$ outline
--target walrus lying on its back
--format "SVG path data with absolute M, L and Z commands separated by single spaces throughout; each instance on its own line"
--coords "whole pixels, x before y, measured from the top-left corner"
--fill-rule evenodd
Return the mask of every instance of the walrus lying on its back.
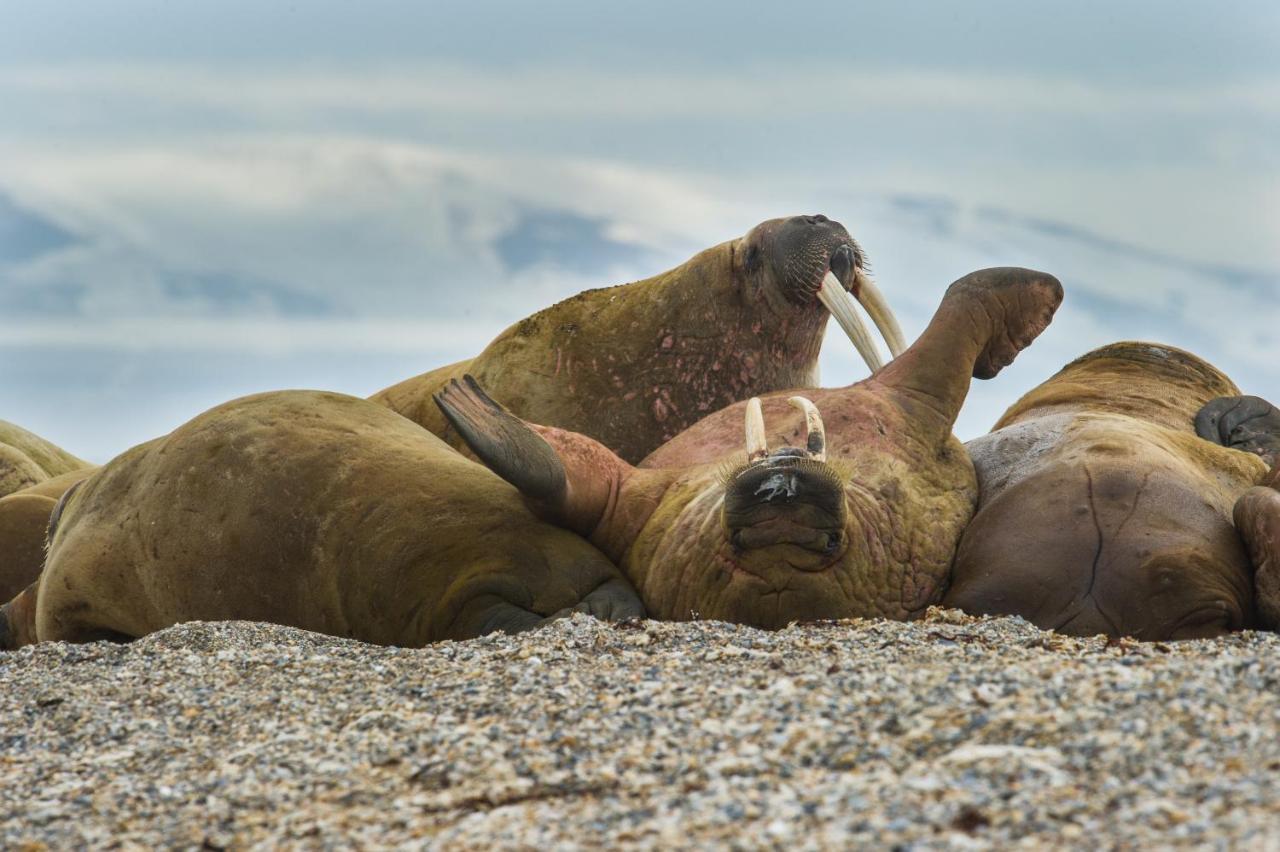
M 905 348 L 901 330 L 866 271 L 863 253 L 842 225 L 819 215 L 765 221 L 739 239 L 707 249 L 680 266 L 649 279 L 615 287 L 584 292 L 517 323 L 498 336 L 478 357 L 403 381 L 370 397 L 430 430 L 460 450 L 466 447 L 431 400 L 433 395 L 464 374 L 470 374 L 517 416 L 540 424 L 573 430 L 595 438 L 633 464 L 707 414 L 753 395 L 817 385 L 817 359 L 830 309 L 874 372 L 882 362 L 846 291 L 851 291 L 875 321 L 894 357 Z
M 905 353 L 867 379 L 849 386 L 756 398 L 715 412 L 659 449 L 640 467 L 632 467 L 598 442 L 580 434 L 531 425 L 506 412 L 471 379 L 452 383 L 437 400 L 479 457 L 520 489 L 539 516 L 585 535 L 622 568 L 652 617 L 667 620 L 706 618 L 777 629 L 793 621 L 856 617 L 913 618 L 941 597 L 960 534 L 972 515 L 977 495 L 973 467 L 951 431 L 973 378 L 992 378 L 1048 325 L 1063 295 L 1054 277 L 1027 269 L 1005 268 L 975 272 L 950 285 L 929 327 Z
M 1255 398 L 1244 398 L 1224 374 L 1191 353 L 1156 344 L 1125 342 L 1103 347 L 1074 361 L 1012 406 L 989 434 L 968 443 L 982 489 L 979 507 L 961 542 L 946 603 L 976 614 L 1019 614 L 1041 627 L 1077 635 L 1105 634 L 1151 640 L 1207 637 L 1254 625 L 1276 626 L 1280 565 L 1269 559 L 1280 539 L 1268 537 L 1268 530 L 1280 533 L 1279 493 L 1253 487 L 1263 481 L 1274 458 L 1280 420 L 1271 406 Z
M 77 458 L 49 442 L 11 423 L 0 420 L 0 497 L 28 487 L 68 472 L 93 467 L 90 463 Z
M 161 438 L 132 449 L 105 465 L 65 498 L 53 525 L 46 566 L 38 582 L 0 609 L 0 647 L 14 648 L 38 640 L 131 639 L 182 621 L 241 619 L 265 621 L 381 644 L 415 646 L 442 639 L 532 628 L 559 612 L 575 608 L 603 617 L 640 616 L 644 610 L 613 564 L 580 537 L 534 519 L 514 489 L 414 424 L 373 403 L 332 393 L 288 391 L 249 396 L 214 408 Z

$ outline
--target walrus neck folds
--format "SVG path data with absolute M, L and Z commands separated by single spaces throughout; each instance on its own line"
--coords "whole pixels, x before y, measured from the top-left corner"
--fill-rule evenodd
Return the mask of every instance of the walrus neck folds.
M 678 300 L 680 304 L 665 304 L 663 310 L 637 314 L 640 327 L 633 333 L 637 340 L 653 340 L 658 352 L 672 356 L 653 359 L 653 370 L 660 374 L 672 370 L 676 374 L 655 379 L 653 384 L 697 388 L 712 373 L 731 386 L 713 399 L 698 399 L 701 411 L 712 411 L 765 389 L 813 386 L 817 361 L 829 315 L 815 297 L 808 304 L 796 305 L 767 280 L 744 269 L 731 241 L 704 251 L 679 269 L 647 280 L 653 292 Z M 662 317 L 703 315 L 717 332 L 713 334 L 681 334 L 662 325 Z M 678 274 L 694 278 L 679 289 L 668 287 L 663 279 Z M 633 300 L 643 302 L 646 297 L 638 292 Z M 653 327 L 645 328 L 646 319 Z
M 1205 404 L 1217 397 L 1238 395 L 1240 391 L 1230 379 L 1214 367 L 1191 353 L 1161 344 L 1127 341 L 1109 345 L 1090 352 L 1071 362 L 1050 379 L 1024 396 L 1007 411 L 993 429 L 1049 413 L 1083 410 L 1127 415 L 1181 431 L 1194 431 L 1194 416 Z

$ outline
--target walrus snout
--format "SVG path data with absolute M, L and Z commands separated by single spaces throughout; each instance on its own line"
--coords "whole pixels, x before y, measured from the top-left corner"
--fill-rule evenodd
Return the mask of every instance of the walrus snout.
M 858 260 L 852 244 L 844 244 L 836 247 L 831 254 L 829 261 L 829 271 L 834 274 L 846 291 L 852 292 L 856 283 L 855 270 L 858 264 Z
M 841 263 L 844 274 L 836 273 L 847 291 L 854 288 L 854 270 L 863 266 L 864 258 L 861 249 L 842 224 L 822 214 L 791 217 L 782 221 L 770 239 L 765 240 L 772 245 L 766 254 L 787 297 L 801 303 L 811 302 L 826 271 L 837 272 L 832 263 Z
M 838 478 L 826 465 L 812 460 L 801 451 L 787 448 L 742 471 L 727 488 L 722 514 L 725 531 L 734 549 L 738 553 L 781 545 L 792 545 L 824 557 L 833 555 L 844 542 L 843 530 L 846 514 L 843 488 Z

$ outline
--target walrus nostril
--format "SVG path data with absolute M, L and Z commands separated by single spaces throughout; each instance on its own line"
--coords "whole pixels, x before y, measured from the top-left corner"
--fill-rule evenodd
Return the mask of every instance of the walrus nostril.
M 856 263 L 856 258 L 852 246 L 845 244 L 836 248 L 831 255 L 829 266 L 831 273 L 835 275 L 842 285 L 848 288 L 852 281 L 853 273 Z
M 794 471 L 784 470 L 775 473 L 765 479 L 755 490 L 754 495 L 762 498 L 764 502 L 769 502 L 780 497 L 787 500 L 795 499 L 799 490 L 799 483 L 798 478 Z
M 808 224 L 819 224 L 829 222 L 829 218 L 821 214 L 815 214 L 817 215 L 806 216 L 802 219 Z

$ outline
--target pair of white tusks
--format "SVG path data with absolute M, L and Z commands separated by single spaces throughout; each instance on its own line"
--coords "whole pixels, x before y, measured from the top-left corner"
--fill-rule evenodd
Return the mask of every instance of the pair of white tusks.
M 828 272 L 824 278 L 817 295 L 852 341 L 855 347 L 872 372 L 879 370 L 883 365 L 870 333 L 855 311 L 853 299 L 833 273 Z M 862 271 L 855 271 L 859 301 L 872 319 L 888 346 L 892 357 L 897 357 L 906 348 L 904 336 L 896 319 L 878 287 Z
M 817 461 L 825 462 L 826 456 L 825 429 L 818 409 L 809 399 L 795 395 L 788 400 L 792 406 L 804 412 L 807 430 L 805 444 L 809 457 Z M 768 455 L 767 441 L 761 403 L 759 397 L 753 397 L 747 404 L 745 415 L 746 447 L 749 462 L 754 462 Z

